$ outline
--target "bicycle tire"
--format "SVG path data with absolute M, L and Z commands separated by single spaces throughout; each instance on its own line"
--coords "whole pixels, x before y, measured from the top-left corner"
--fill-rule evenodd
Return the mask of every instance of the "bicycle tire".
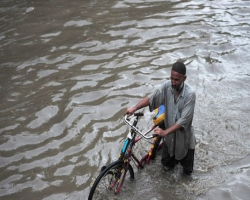
M 127 167 L 125 167 L 124 161 L 120 161 L 118 160 L 108 165 L 99 175 L 96 179 L 92 187 L 91 188 L 88 198 L 88 200 L 103 200 L 107 199 L 107 200 L 111 199 L 118 193 L 119 193 L 122 187 L 124 182 L 126 178 L 134 179 L 134 172 L 132 167 L 129 163 Z M 129 173 L 126 172 L 128 171 Z

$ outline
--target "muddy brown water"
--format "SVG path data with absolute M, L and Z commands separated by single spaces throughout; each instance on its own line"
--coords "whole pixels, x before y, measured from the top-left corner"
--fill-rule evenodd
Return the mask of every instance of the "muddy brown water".
M 220 200 L 237 199 L 248 200 L 250 196 L 250 72 L 249 62 L 250 48 L 250 2 L 242 0 L 232 1 L 224 0 L 220 1 L 146 0 L 119 0 L 52 1 L 2 0 L 0 4 L 0 101 L 0 199 L 41 199 L 45 200 L 58 199 L 87 199 L 90 187 L 102 166 L 117 159 L 122 142 L 128 130 L 122 119 L 125 109 L 136 104 L 143 97 L 149 94 L 163 82 L 168 79 L 171 65 L 177 60 L 183 60 L 187 66 L 187 82 L 195 89 L 197 96 L 194 123 L 197 140 L 194 173 L 190 178 L 182 175 L 180 165 L 167 174 L 161 169 L 160 156 L 143 170 L 135 170 L 136 179 L 133 183 L 133 190 L 122 195 L 122 199 L 176 200 L 189 199 L 209 199 Z M 144 108 L 145 118 L 139 123 L 142 130 L 151 125 L 151 114 L 148 110 Z M 143 140 L 137 147 L 138 155 L 145 153 L 149 145 Z

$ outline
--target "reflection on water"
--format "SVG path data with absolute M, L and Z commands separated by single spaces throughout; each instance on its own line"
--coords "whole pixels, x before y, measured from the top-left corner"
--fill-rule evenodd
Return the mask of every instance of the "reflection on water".
M 76 1 L 46 2 L 38 1 L 32 2 L 20 1 L 0 1 L 0 18 L 2 22 L 0 28 L 0 83 L 1 100 L 0 111 L 0 199 L 17 199 L 21 196 L 36 199 L 86 199 L 91 185 L 101 166 L 116 159 L 123 139 L 126 134 L 127 128 L 122 120 L 125 108 L 134 105 L 140 99 L 151 92 L 169 77 L 169 71 L 173 62 L 180 59 L 188 65 L 188 83 L 193 86 L 197 94 L 194 124 L 197 137 L 195 171 L 191 178 L 183 176 L 179 166 L 173 172 L 165 173 L 161 170 L 160 157 L 151 165 L 145 169 L 136 172 L 136 180 L 133 184 L 134 191 L 125 195 L 129 199 L 215 199 L 248 199 L 250 188 L 249 181 L 250 177 L 249 118 L 250 108 L 249 97 L 250 93 L 249 44 L 250 2 L 242 0 L 234 1 L 152 1 L 127 0 L 119 1 Z M 140 128 L 150 125 L 150 113 L 145 109 L 146 117 Z M 142 141 L 137 150 L 144 152 L 148 146 L 148 142 Z

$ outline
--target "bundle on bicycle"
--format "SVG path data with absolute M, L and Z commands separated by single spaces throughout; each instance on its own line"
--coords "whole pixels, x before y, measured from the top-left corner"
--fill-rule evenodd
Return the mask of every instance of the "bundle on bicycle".
M 129 179 L 134 179 L 134 171 L 130 161 L 136 163 L 137 168 L 143 168 L 145 164 L 149 164 L 150 160 L 155 158 L 156 153 L 160 146 L 161 137 L 154 135 L 147 136 L 155 127 L 160 126 L 164 126 L 164 105 L 155 110 L 155 115 L 153 119 L 154 126 L 144 133 L 143 133 L 136 127 L 140 117 L 144 115 L 143 113 L 134 113 L 134 120 L 131 124 L 126 114 L 124 118 L 124 122 L 131 128 L 125 140 L 119 156 L 118 160 L 113 162 L 107 166 L 102 167 L 101 171 L 99 175 L 96 179 L 91 188 L 89 195 L 88 200 L 105 199 L 110 199 L 114 195 L 118 194 L 121 190 L 125 181 Z M 143 138 L 148 140 L 153 138 L 153 143 L 148 153 L 139 160 L 133 152 L 133 148 L 136 143 Z

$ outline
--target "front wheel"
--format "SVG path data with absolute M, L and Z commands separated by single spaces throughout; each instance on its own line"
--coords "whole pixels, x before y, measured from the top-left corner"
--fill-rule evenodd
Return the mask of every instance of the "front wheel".
M 125 180 L 128 179 L 134 179 L 134 173 L 133 169 L 131 165 L 122 161 L 115 161 L 106 167 L 99 175 L 96 179 L 90 191 L 89 195 L 88 200 L 104 200 L 108 200 L 113 199 L 115 195 L 119 193 L 122 187 Z

